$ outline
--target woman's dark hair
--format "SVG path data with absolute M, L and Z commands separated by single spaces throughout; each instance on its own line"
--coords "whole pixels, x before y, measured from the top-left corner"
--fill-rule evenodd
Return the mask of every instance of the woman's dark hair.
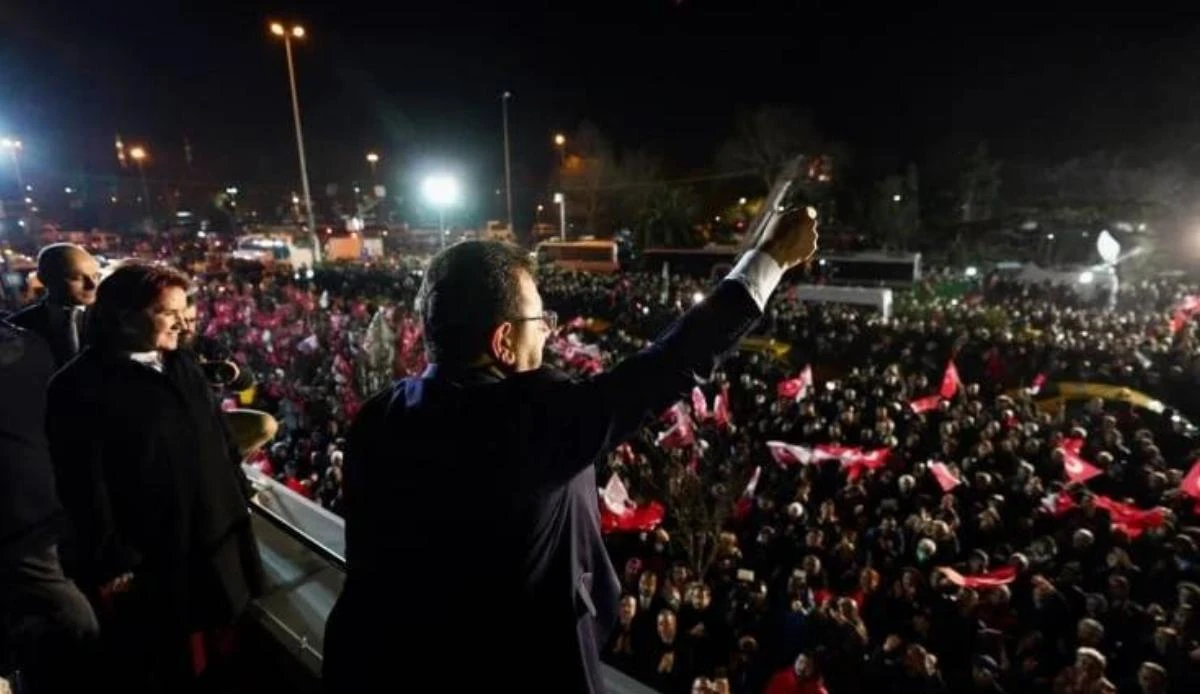
M 122 324 L 128 314 L 142 311 L 154 303 L 161 293 L 170 287 L 178 287 L 186 292 L 191 285 L 187 275 L 171 267 L 142 261 L 125 261 L 101 282 L 97 290 L 96 301 L 90 312 L 88 328 L 88 343 L 99 348 L 120 349 L 124 347 Z
M 532 265 L 527 254 L 515 246 L 493 241 L 467 241 L 446 249 L 434 257 L 427 268 L 417 299 L 417 308 L 422 320 L 427 358 L 432 363 L 463 367 L 486 352 L 490 333 L 496 325 L 516 315 L 519 309 L 519 279 L 521 271 L 532 272 Z

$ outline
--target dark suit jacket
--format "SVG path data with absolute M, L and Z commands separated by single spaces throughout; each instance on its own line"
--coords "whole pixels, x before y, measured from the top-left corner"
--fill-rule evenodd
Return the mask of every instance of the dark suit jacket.
M 46 387 L 55 368 L 48 346 L 35 334 L 0 320 L 0 563 L 16 560 L 48 547 L 58 541 L 62 528 L 62 511 L 56 496 L 53 473 L 44 427 Z
M 650 415 L 658 414 L 706 376 L 762 314 L 743 284 L 726 280 L 650 347 L 593 379 L 577 382 L 547 368 L 505 377 L 491 371 L 448 372 L 433 366 L 420 378 L 405 379 L 367 402 L 351 429 L 344 468 L 348 573 L 345 587 L 326 625 L 325 680 L 330 692 L 364 691 L 409 673 L 428 673 L 429 662 L 461 664 L 439 688 L 509 688 L 560 693 L 602 691 L 597 655 L 615 618 L 620 588 L 600 534 L 594 460 L 632 433 Z
M 124 357 L 88 347 L 52 378 L 48 395 L 47 431 L 60 494 L 72 531 L 64 548 L 64 564 L 86 593 L 127 571 L 135 574 L 130 590 L 116 610 L 117 628 L 107 631 L 128 640 L 126 652 L 146 661 L 134 666 L 155 670 L 163 678 L 186 677 L 190 669 L 189 633 L 230 623 L 262 588 L 262 568 L 250 526 L 246 483 L 230 438 L 201 371 L 192 358 L 181 350 L 166 355 L 163 374 Z
M 75 356 L 68 336 L 65 331 L 66 319 L 62 316 L 51 315 L 54 310 L 43 300 L 29 305 L 8 318 L 11 323 L 37 334 L 49 345 L 55 362 L 55 369 L 60 368 Z M 81 344 L 85 337 L 81 330 L 80 338 Z

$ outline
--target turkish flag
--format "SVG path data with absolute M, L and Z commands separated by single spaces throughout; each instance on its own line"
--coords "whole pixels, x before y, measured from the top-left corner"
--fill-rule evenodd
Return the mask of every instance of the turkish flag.
M 1104 496 L 1096 495 L 1095 500 L 1095 505 L 1108 511 L 1112 521 L 1112 527 L 1125 533 L 1129 538 L 1133 539 L 1141 535 L 1145 530 L 1161 526 L 1165 520 L 1162 509 L 1158 508 L 1147 510 L 1140 509 L 1129 504 L 1123 503 Z
M 1085 460 L 1075 453 L 1069 450 L 1065 445 L 1059 448 L 1064 457 L 1064 471 L 1068 479 L 1073 482 L 1084 483 L 1093 478 L 1102 474 L 1102 470 Z
M 886 466 L 891 454 L 890 449 L 875 449 L 843 460 L 843 468 L 848 470 L 848 481 L 855 482 L 866 470 L 875 470 Z
M 731 415 L 729 407 L 729 387 L 726 383 L 722 388 L 720 393 L 714 397 L 712 417 L 715 423 L 720 428 L 727 429 L 732 425 Z
M 1190 470 L 1181 482 L 1179 490 L 1195 499 L 1200 500 L 1200 459 L 1197 459 Z
M 1066 450 L 1078 456 L 1084 445 L 1085 439 L 1077 437 L 1071 437 L 1064 440 L 1061 447 Z
M 947 365 L 944 373 L 939 392 L 942 398 L 951 399 L 958 391 L 961 385 L 961 380 L 955 364 L 952 359 Z
M 806 365 L 797 377 L 780 381 L 777 385 L 777 394 L 780 399 L 788 399 L 798 401 L 806 397 L 813 383 L 812 371 L 810 365 Z
M 915 399 L 909 404 L 915 413 L 921 414 L 936 410 L 940 402 L 940 396 L 935 394 Z
M 828 460 L 837 460 L 845 463 L 861 455 L 861 449 L 857 447 L 845 447 L 834 444 L 819 444 L 813 448 L 777 441 L 768 441 L 767 446 L 776 462 L 783 466 L 794 464 L 800 464 L 805 465 Z
M 691 395 L 692 408 L 695 418 L 700 421 L 707 419 L 709 415 L 707 400 L 702 390 L 697 386 L 693 388 Z
M 600 517 L 602 533 L 610 533 L 615 531 L 636 532 L 652 530 L 660 524 L 665 514 L 663 505 L 654 501 L 641 508 L 631 500 L 625 485 L 615 473 L 603 489 L 598 490 L 600 498 Z
M 762 470 L 761 466 L 757 466 L 741 496 L 735 504 L 733 516 L 736 521 L 744 521 L 749 515 L 752 508 L 754 495 L 759 482 Z
M 929 468 L 941 488 L 945 492 L 949 492 L 961 484 L 961 480 L 942 462 L 935 462 L 930 464 Z
M 1012 566 L 1004 566 L 992 571 L 974 575 L 964 575 L 949 567 L 938 567 L 937 570 L 947 577 L 950 582 L 958 586 L 972 588 L 996 587 L 1012 583 L 1017 576 L 1017 568 Z
M 689 415 L 681 413 L 672 426 L 667 430 L 659 434 L 656 440 L 656 444 L 664 449 L 681 448 L 690 446 L 696 443 L 694 425 Z

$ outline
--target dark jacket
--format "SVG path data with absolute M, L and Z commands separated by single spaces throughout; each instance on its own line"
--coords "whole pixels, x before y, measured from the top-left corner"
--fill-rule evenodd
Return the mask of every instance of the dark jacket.
M 62 511 L 55 493 L 54 477 L 44 427 L 47 385 L 54 370 L 53 359 L 45 342 L 35 334 L 0 320 L 0 561 L 9 561 L 48 547 L 57 541 L 62 529 Z
M 262 589 L 262 569 L 248 514 L 248 489 L 229 435 L 200 370 L 192 358 L 181 350 L 166 354 L 163 374 L 120 355 L 87 348 L 52 378 L 48 397 L 47 430 L 61 498 L 72 528 L 63 563 L 87 593 L 128 571 L 134 574 L 131 590 L 116 611 L 156 666 L 175 674 L 188 670 L 188 639 L 191 633 L 231 623 Z
M 37 334 L 48 344 L 54 359 L 54 369 L 59 369 L 75 356 L 67 331 L 67 318 L 63 309 L 57 309 L 43 300 L 34 303 L 11 315 L 7 318 L 13 324 Z M 85 338 L 84 331 L 80 330 L 79 340 L 81 345 Z
M 454 675 L 491 686 L 560 693 L 602 691 L 597 653 L 615 619 L 620 587 L 600 534 L 594 460 L 631 434 L 650 415 L 659 414 L 705 376 L 751 327 L 761 313 L 743 284 L 727 280 L 648 348 L 595 378 L 576 383 L 548 367 L 505 377 L 491 371 L 448 372 L 433 365 L 422 377 L 405 379 L 369 401 L 352 426 L 344 466 L 348 573 L 345 587 L 326 625 L 325 680 L 330 692 L 367 691 L 372 684 L 452 658 L 466 668 Z

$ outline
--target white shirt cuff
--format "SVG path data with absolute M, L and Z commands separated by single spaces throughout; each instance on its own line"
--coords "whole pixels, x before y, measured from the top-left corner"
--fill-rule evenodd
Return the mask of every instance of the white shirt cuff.
M 784 270 L 769 254 L 758 250 L 751 250 L 744 255 L 725 278 L 743 283 L 760 310 L 764 310 L 771 295 L 783 277 Z

